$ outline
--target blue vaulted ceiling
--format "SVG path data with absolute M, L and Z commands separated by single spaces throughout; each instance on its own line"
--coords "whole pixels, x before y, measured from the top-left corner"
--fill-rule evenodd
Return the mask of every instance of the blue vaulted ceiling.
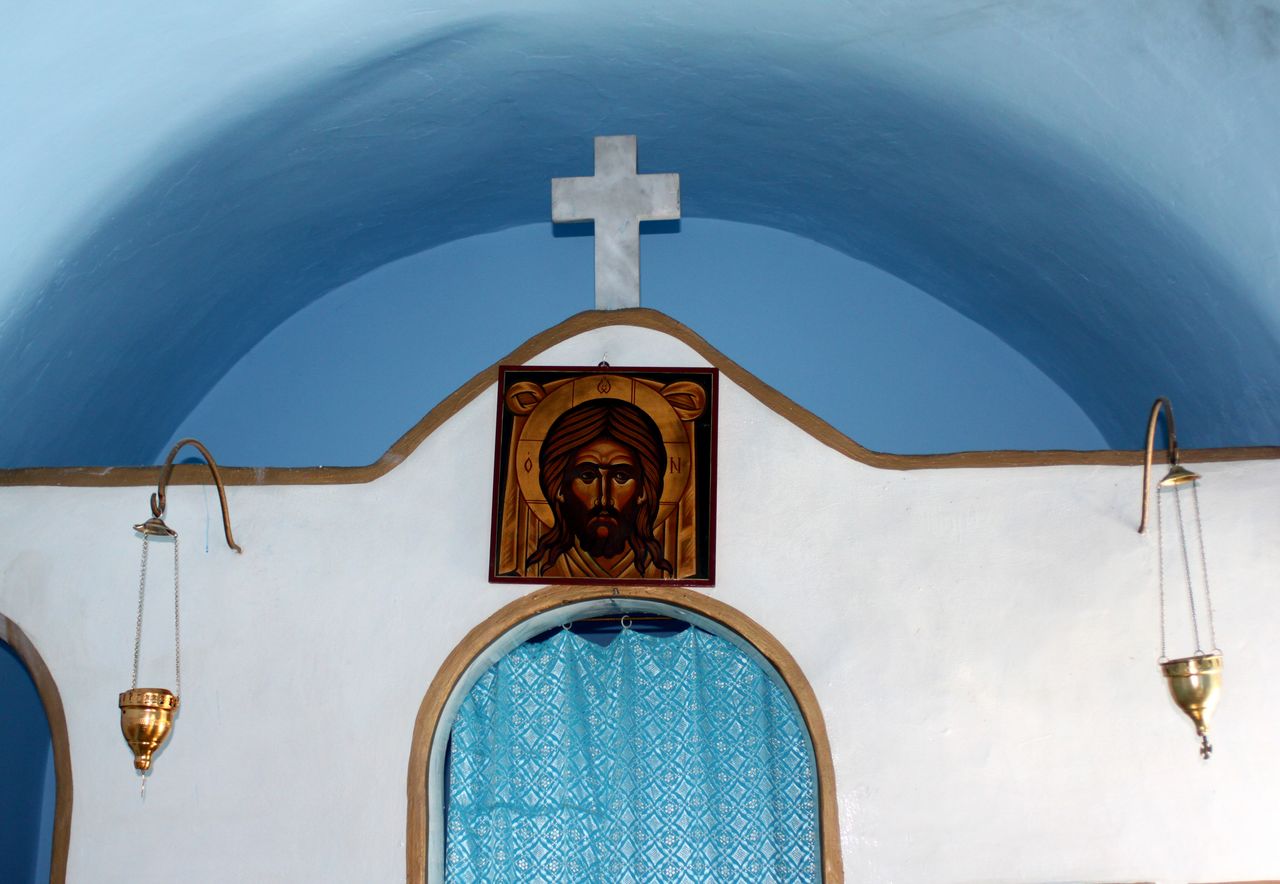
M 1175 400 L 1187 445 L 1275 445 L 1280 438 L 1280 312 L 1273 290 L 1275 261 L 1230 238 L 1233 211 L 1253 219 L 1280 205 L 1273 171 L 1256 162 L 1258 145 L 1278 131 L 1275 109 L 1264 110 L 1255 130 L 1217 136 L 1222 120 L 1200 120 L 1226 168 L 1183 167 L 1174 186 L 1152 185 L 1179 158 L 1137 164 L 1101 122 L 1088 139 L 1059 124 L 1059 111 L 1007 97 L 1020 86 L 961 87 L 944 75 L 966 63 L 955 34 L 970 32 L 974 59 L 999 50 L 1021 12 L 1003 22 L 983 5 L 954 2 L 900 8 L 900 27 L 879 36 L 851 18 L 813 12 L 793 29 L 753 27 L 753 16 L 776 24 L 775 13 L 746 3 L 724 24 L 657 12 L 625 28 L 606 16 L 535 15 L 519 9 L 425 24 L 410 15 L 399 33 L 345 45 L 345 55 L 260 80 L 252 96 L 210 103 L 199 124 L 117 175 L 119 186 L 87 195 L 80 215 L 25 252 L 14 249 L 0 335 L 1 466 L 146 463 L 225 373 L 273 329 L 323 295 L 389 262 L 471 235 L 546 220 L 549 177 L 586 172 L 592 135 L 633 131 L 640 138 L 642 170 L 681 172 L 686 217 L 724 219 L 778 228 L 822 243 L 898 277 L 980 324 L 1022 354 L 1071 397 L 1113 447 L 1136 447 L 1135 424 L 1157 393 Z M 1110 91 L 1166 89 L 1171 108 L 1193 76 L 1225 77 L 1206 55 L 1168 73 L 1168 86 L 1122 79 L 1134 62 L 1126 55 L 1080 84 L 1060 116 L 1118 116 Z M 1244 189 L 1255 202 L 1197 215 L 1218 178 L 1256 170 L 1272 176 Z M 1234 87 L 1270 95 L 1277 63 L 1260 49 L 1249 68 L 1263 73 Z M 1206 43 L 1246 40 L 1231 17 L 1200 17 Z M 1053 13 L 1058 56 L 1089 42 L 1064 13 Z M 921 49 L 938 48 L 932 68 L 903 63 L 903 27 Z M 1171 112 L 1127 127 L 1174 126 Z M 1044 70 L 1004 70 L 1008 77 L 1048 76 Z M 1262 242 L 1280 240 L 1273 213 Z M 301 22 L 305 7 L 286 7 Z

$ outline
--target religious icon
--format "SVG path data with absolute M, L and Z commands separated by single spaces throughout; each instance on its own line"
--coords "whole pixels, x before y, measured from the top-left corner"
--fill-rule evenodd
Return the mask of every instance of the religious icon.
M 718 375 L 715 369 L 620 369 L 604 365 L 594 368 L 501 367 L 499 377 L 499 404 L 490 580 L 495 582 L 594 583 L 713 585 L 715 419 Z

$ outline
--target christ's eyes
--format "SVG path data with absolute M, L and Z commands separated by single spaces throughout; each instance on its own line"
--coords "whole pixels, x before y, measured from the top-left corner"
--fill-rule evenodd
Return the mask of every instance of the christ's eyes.
M 608 467 L 602 468 L 594 464 L 578 465 L 574 473 L 574 480 L 585 485 L 593 484 L 601 479 L 602 473 L 609 483 L 615 485 L 626 485 L 635 480 L 635 473 L 628 467 Z

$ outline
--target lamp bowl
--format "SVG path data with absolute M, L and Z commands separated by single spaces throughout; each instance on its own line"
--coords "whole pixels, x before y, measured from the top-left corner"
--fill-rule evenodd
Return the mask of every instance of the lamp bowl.
M 1210 719 L 1219 701 L 1222 675 L 1222 656 L 1218 654 L 1204 654 L 1166 661 L 1160 664 L 1174 702 L 1193 722 L 1206 747 Z
M 169 690 L 161 688 L 135 688 L 119 694 L 119 707 L 121 711 L 121 730 L 134 755 L 134 765 L 137 770 L 145 772 L 150 768 L 153 754 L 164 744 L 170 733 L 179 703 L 179 698 Z

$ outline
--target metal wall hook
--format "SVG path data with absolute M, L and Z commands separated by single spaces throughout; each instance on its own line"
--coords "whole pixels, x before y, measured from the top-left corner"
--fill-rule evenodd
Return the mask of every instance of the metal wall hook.
M 162 520 L 166 505 L 166 492 L 172 473 L 176 456 L 184 446 L 190 445 L 196 448 L 204 458 L 216 485 L 220 503 L 226 541 L 229 547 L 239 553 L 244 552 L 234 539 L 230 523 L 229 509 L 224 486 L 219 469 L 212 455 L 202 443 L 193 438 L 184 438 L 176 443 L 166 457 L 160 475 L 157 491 L 151 494 L 150 503 L 153 518 L 134 528 L 146 534 L 167 534 L 172 537 L 174 533 Z
M 1166 397 L 1158 397 L 1153 404 L 1147 426 L 1142 484 L 1142 500 L 1141 517 L 1138 532 L 1145 533 L 1149 509 L 1149 480 L 1153 457 L 1154 439 L 1157 422 L 1162 410 L 1165 417 L 1168 439 L 1167 454 L 1170 465 L 1170 470 L 1159 484 L 1166 486 L 1178 485 L 1200 479 L 1199 475 L 1192 472 L 1179 465 L 1179 452 L 1176 435 L 1176 424 L 1171 404 Z

